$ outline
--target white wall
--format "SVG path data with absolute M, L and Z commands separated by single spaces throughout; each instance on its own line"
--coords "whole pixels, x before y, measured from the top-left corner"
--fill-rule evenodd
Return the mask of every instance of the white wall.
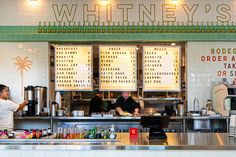
M 188 106 L 189 110 L 193 110 L 193 102 L 195 98 L 198 98 L 200 102 L 200 107 L 199 109 L 206 106 L 206 103 L 207 99 L 211 99 L 211 89 L 214 84 L 222 80 L 222 78 L 226 78 L 232 82 L 232 81 L 236 76 L 231 76 L 231 72 L 235 72 L 236 70 L 236 69 L 231 69 L 225 68 L 224 64 L 227 63 L 231 64 L 236 63 L 236 61 L 232 60 L 233 58 L 231 57 L 236 57 L 236 54 L 211 54 L 211 50 L 212 48 L 216 49 L 219 48 L 219 50 L 225 49 L 226 50 L 231 50 L 231 53 L 233 53 L 233 49 L 236 48 L 236 42 L 188 42 L 187 45 L 187 56 L 188 77 L 187 76 L 188 83 Z M 227 61 L 201 61 L 201 57 L 208 57 L 206 56 L 210 56 L 212 60 L 212 56 L 219 57 L 219 56 L 228 58 L 227 59 Z M 223 75 L 219 76 L 217 75 L 219 71 L 225 71 L 227 75 L 223 76 Z
M 207 21 L 218 21 L 220 22 L 235 21 L 236 17 L 236 4 L 235 0 L 224 0 L 226 1 L 218 0 L 178 0 L 179 4 L 175 5 L 174 2 L 177 0 L 109 0 L 112 5 L 112 21 L 117 22 L 123 22 L 125 17 L 127 16 L 127 21 L 134 22 L 142 21 L 143 16 L 146 22 L 150 22 L 150 18 L 155 21 L 155 23 L 163 21 L 175 21 L 184 22 L 184 23 L 193 21 L 194 23 L 198 22 L 201 23 L 202 21 L 206 24 Z M 111 19 L 109 15 L 107 20 L 106 17 L 106 5 L 101 5 L 101 0 L 33 0 L 1 0 L 1 4 L 0 7 L 1 11 L 0 18 L 0 25 L 38 25 L 39 22 L 55 22 L 62 17 L 61 21 L 67 21 L 67 19 L 71 19 L 71 21 L 85 21 L 84 17 L 87 17 L 87 13 L 82 10 L 88 10 L 84 7 L 84 4 L 89 4 L 87 9 L 90 10 L 94 10 L 94 4 L 100 4 L 100 12 L 95 13 L 97 17 L 99 13 L 101 18 L 96 20 L 102 22 Z M 144 15 L 142 10 L 139 9 L 139 4 L 142 4 L 146 14 Z M 54 3 L 59 8 L 54 11 L 52 6 Z M 176 6 L 168 6 L 163 8 L 162 4 L 171 4 Z M 120 8 L 129 8 L 127 13 L 123 14 L 125 9 L 117 9 Z M 94 21 L 94 18 L 89 17 L 88 21 Z M 154 3 L 152 11 L 150 9 L 150 5 Z M 148 11 L 152 14 L 147 19 Z M 76 9 L 71 8 L 73 3 Z M 59 15 L 61 9 L 64 11 Z M 122 4 L 123 6 L 118 6 L 118 4 Z M 64 4 L 63 9 L 62 8 L 62 4 Z M 166 9 L 169 10 L 166 13 Z M 65 15 L 63 13 L 65 10 Z
M 157 157 L 207 157 L 205 156 L 214 157 L 225 157 L 223 156 L 231 157 L 235 157 L 236 151 L 234 150 L 181 150 L 159 150 L 155 151 L 151 150 L 78 150 L 69 150 L 71 149 L 65 150 L 50 150 L 53 145 L 41 145 L 41 149 L 37 150 L 33 150 L 27 149 L 27 146 L 23 147 L 23 149 L 21 150 L 1 150 L 0 148 L 0 156 L 3 157 L 23 157 L 27 156 L 40 157 L 89 157 L 99 156 L 98 157 L 104 156 L 102 157 Z M 73 146 L 75 147 L 71 147 L 76 149 L 76 145 Z M 62 147 L 68 147 L 63 145 Z M 36 146 L 39 147 L 39 145 Z
M 18 103 L 20 103 L 23 99 L 20 74 L 17 70 L 17 68 L 14 63 L 17 61 L 13 58 L 16 58 L 18 56 L 22 58 L 28 56 L 32 63 L 31 69 L 28 70 L 28 72 L 24 71 L 23 80 L 23 86 L 33 85 L 37 85 L 44 86 L 48 87 L 49 81 L 48 71 L 49 67 L 48 52 L 48 43 L 44 42 L 19 43 L 13 42 L 1 42 L 0 45 L 0 83 L 4 84 L 10 87 L 10 95 L 12 100 Z

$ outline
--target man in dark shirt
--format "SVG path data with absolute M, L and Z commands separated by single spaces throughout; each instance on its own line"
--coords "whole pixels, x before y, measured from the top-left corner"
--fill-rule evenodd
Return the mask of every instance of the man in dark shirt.
M 124 91 L 126 92 L 122 92 L 122 96 L 117 99 L 116 103 L 115 107 L 116 105 L 116 112 L 120 115 L 124 115 L 124 112 L 128 112 L 136 116 L 139 115 L 139 111 L 140 107 L 138 103 L 136 103 L 134 99 L 130 96 L 130 92 Z
M 89 114 L 93 113 L 94 112 L 102 112 L 103 101 L 102 100 L 103 92 L 97 91 L 96 96 L 95 94 L 95 98 L 94 96 L 90 101 L 90 105 Z

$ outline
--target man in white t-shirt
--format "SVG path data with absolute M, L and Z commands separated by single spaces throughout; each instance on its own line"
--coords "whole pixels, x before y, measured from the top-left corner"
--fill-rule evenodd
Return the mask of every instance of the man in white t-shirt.
M 1 130 L 5 129 L 10 130 L 14 129 L 14 121 L 13 117 L 14 113 L 15 112 L 19 110 L 23 110 L 23 109 L 26 105 L 29 102 L 26 100 L 22 103 L 21 104 L 17 104 L 7 99 L 9 96 L 9 88 L 6 86 L 2 84 L 0 84 L 0 130 Z

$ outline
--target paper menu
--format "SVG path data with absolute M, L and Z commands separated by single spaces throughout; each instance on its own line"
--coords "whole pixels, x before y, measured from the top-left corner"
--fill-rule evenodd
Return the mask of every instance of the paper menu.
M 181 82 L 180 71 L 181 50 L 179 46 L 143 46 L 143 90 L 146 91 L 180 91 Z
M 100 63 L 99 61 L 100 67 L 99 65 L 100 71 L 100 79 L 99 89 L 102 91 L 136 91 L 137 89 L 137 57 L 136 46 L 114 45 L 103 45 L 99 46 L 99 53 Z
M 93 51 L 92 46 L 84 45 L 66 46 L 68 45 L 60 45 L 55 47 L 55 90 L 58 91 L 90 91 L 93 89 L 92 82 L 93 73 L 92 68 L 93 59 L 92 57 Z

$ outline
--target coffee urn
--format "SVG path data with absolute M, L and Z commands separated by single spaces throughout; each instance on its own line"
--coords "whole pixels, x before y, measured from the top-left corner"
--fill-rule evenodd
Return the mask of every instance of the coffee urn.
M 35 96 L 36 104 L 35 111 L 35 115 L 39 116 L 42 112 L 45 112 L 41 110 L 43 110 L 43 108 L 47 108 L 47 87 L 40 86 L 36 86 L 35 88 L 34 86 Z
M 32 86 L 27 86 L 29 87 L 25 87 L 24 90 L 24 96 L 25 100 L 28 100 L 28 105 L 27 103 L 28 110 L 27 108 L 26 115 L 29 116 L 34 116 L 35 114 L 35 107 L 36 103 L 35 98 L 35 94 L 34 87 Z
M 180 102 L 177 106 L 177 115 L 180 116 L 184 116 L 185 112 L 185 107 L 183 102 Z

